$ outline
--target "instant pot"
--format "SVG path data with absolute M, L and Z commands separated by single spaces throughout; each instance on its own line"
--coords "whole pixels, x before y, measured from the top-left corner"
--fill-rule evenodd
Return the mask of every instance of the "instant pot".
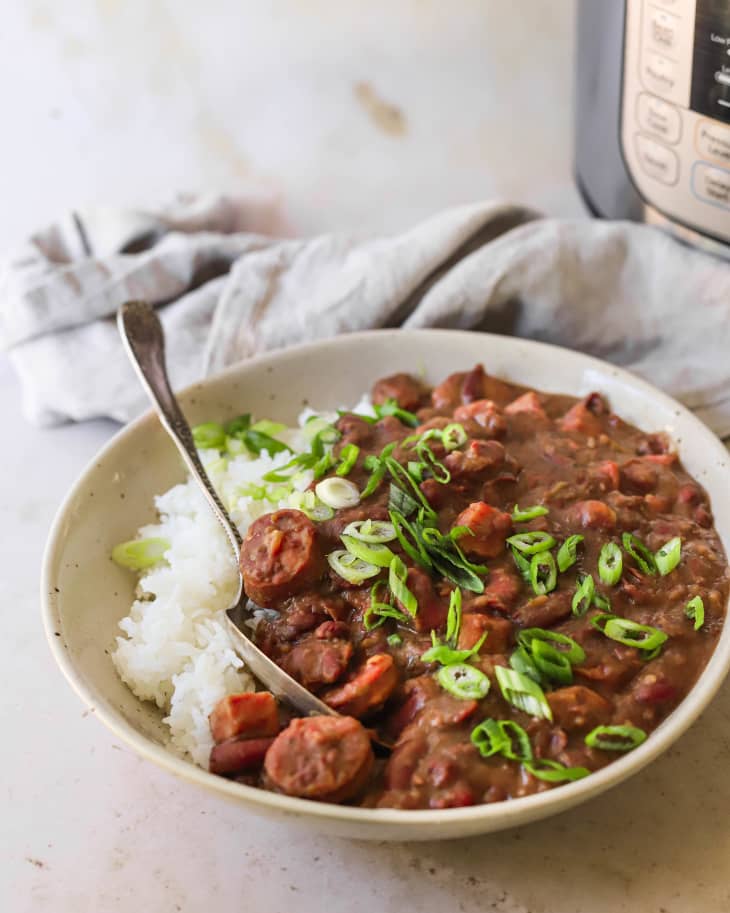
M 661 225 L 684 240 L 730 258 L 730 0 L 578 0 L 576 91 L 576 180 L 587 205 L 596 215 L 613 219 L 630 219 Z

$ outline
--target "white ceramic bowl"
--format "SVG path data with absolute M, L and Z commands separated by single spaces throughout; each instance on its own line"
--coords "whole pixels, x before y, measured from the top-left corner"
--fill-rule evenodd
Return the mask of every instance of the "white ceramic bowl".
M 206 787 L 252 811 L 283 817 L 335 835 L 386 840 L 442 839 L 498 830 L 554 814 L 582 802 L 627 778 L 657 757 L 688 728 L 715 694 L 730 667 L 730 625 L 725 625 L 715 653 L 691 693 L 642 746 L 583 780 L 517 800 L 465 808 L 434 811 L 371 810 L 292 799 L 216 777 L 169 752 L 159 710 L 138 700 L 119 679 L 109 657 L 119 621 L 128 611 L 133 598 L 134 578 L 109 560 L 113 545 L 132 536 L 140 525 L 153 519 L 153 496 L 185 478 L 175 448 L 151 412 L 120 431 L 87 468 L 62 505 L 50 533 L 42 574 L 43 617 L 50 645 L 57 662 L 81 698 L 112 731 L 143 756 L 195 784 Z M 354 403 L 375 379 L 399 370 L 422 372 L 431 383 L 481 361 L 489 372 L 537 389 L 580 395 L 597 389 L 608 396 L 615 412 L 644 430 L 666 430 L 677 445 L 686 468 L 708 489 L 725 549 L 730 552 L 730 456 L 718 439 L 681 405 L 631 374 L 598 360 L 550 345 L 493 335 L 437 330 L 394 330 L 354 334 L 258 357 L 184 391 L 179 397 L 191 423 L 226 419 L 245 411 L 291 423 L 306 402 L 326 409 Z

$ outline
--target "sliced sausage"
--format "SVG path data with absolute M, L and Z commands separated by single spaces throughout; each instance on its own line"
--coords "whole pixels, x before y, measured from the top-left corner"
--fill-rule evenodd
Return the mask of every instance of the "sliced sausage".
M 323 700 L 331 707 L 341 713 L 359 718 L 379 708 L 390 697 L 400 680 L 391 654 L 380 653 L 369 657 L 350 680 L 335 688 L 330 689 L 323 694 Z
M 490 470 L 496 471 L 505 465 L 505 448 L 499 442 L 492 440 L 487 441 L 477 440 L 472 440 L 464 450 L 457 450 L 448 454 L 443 461 L 454 477 L 476 475 L 484 473 Z
M 459 423 L 475 422 L 479 426 L 489 432 L 489 436 L 498 438 L 504 436 L 507 430 L 507 424 L 501 409 L 491 400 L 481 399 L 457 408 L 454 413 L 454 420 Z
M 505 414 L 512 416 L 520 414 L 530 415 L 537 420 L 542 421 L 546 420 L 547 416 L 541 404 L 538 396 L 534 391 L 530 391 L 515 399 L 506 406 L 504 410 Z
M 295 719 L 279 735 L 266 753 L 265 772 L 268 784 L 275 789 L 288 795 L 322 801 L 341 802 L 354 798 L 366 785 L 374 760 L 369 736 L 361 724 L 351 717 L 313 716 Z
M 607 722 L 610 718 L 612 710 L 611 703 L 595 691 L 581 685 L 573 685 L 547 693 L 547 699 L 553 713 L 555 723 L 567 732 L 590 728 Z
M 406 580 L 406 585 L 415 598 L 418 604 L 418 610 L 413 621 L 414 626 L 417 631 L 428 631 L 440 629 L 446 622 L 448 614 L 448 602 L 437 593 L 431 579 L 427 573 L 419 568 L 409 568 Z M 400 608 L 405 610 L 403 606 L 399 603 Z
M 315 635 L 308 637 L 292 648 L 290 652 L 283 657 L 281 664 L 285 671 L 306 687 L 331 684 L 337 681 L 343 676 L 352 655 L 352 645 L 349 641 L 338 639 L 323 639 Z
M 575 522 L 579 524 L 584 528 L 599 529 L 614 529 L 617 521 L 617 514 L 610 506 L 600 500 L 586 500 L 575 503 L 570 511 L 571 515 Z
M 285 599 L 317 580 L 323 573 L 324 561 L 317 539 L 317 531 L 311 520 L 301 511 L 286 509 L 260 516 L 250 527 L 241 548 L 240 563 L 246 594 L 255 602 L 264 607 L 275 608 Z
M 340 432 L 341 436 L 339 443 L 340 447 L 348 443 L 352 443 L 362 447 L 371 445 L 376 435 L 373 424 L 360 416 L 353 413 L 346 413 L 339 418 L 335 425 L 336 429 Z
M 522 588 L 522 583 L 516 575 L 500 568 L 495 568 L 488 576 L 483 594 L 466 597 L 463 607 L 464 613 L 495 611 L 505 614 L 509 613 L 517 600 Z
M 570 615 L 571 611 L 572 594 L 566 590 L 545 595 L 537 596 L 524 605 L 519 607 L 513 617 L 521 625 L 527 627 L 549 627 Z
M 372 402 L 379 405 L 389 400 L 395 400 L 400 408 L 413 412 L 418 408 L 427 392 L 427 389 L 421 381 L 407 373 L 398 373 L 377 381 L 372 388 L 371 396 Z
M 279 730 L 279 715 L 277 702 L 271 693 L 263 691 L 231 694 L 225 697 L 218 702 L 209 717 L 211 733 L 215 742 L 219 743 L 240 735 L 252 738 L 275 735 Z
M 471 649 L 486 632 L 486 639 L 479 652 L 487 654 L 501 654 L 507 652 L 512 639 L 512 624 L 509 620 L 482 614 L 473 613 L 463 615 L 458 641 L 458 649 Z
M 563 431 L 576 432 L 595 436 L 601 433 L 603 426 L 599 416 L 605 413 L 605 404 L 599 394 L 592 394 L 571 407 L 559 421 L 559 426 Z
M 215 745 L 211 752 L 209 762 L 209 769 L 211 773 L 226 776 L 236 775 L 260 769 L 263 764 L 266 753 L 274 741 L 274 738 L 258 738 L 254 739 L 234 739 Z
M 466 534 L 459 538 L 459 545 L 467 555 L 479 558 L 492 558 L 498 556 L 505 549 L 505 539 L 512 533 L 512 520 L 510 515 L 501 511 L 482 501 L 478 501 L 470 504 L 456 519 L 454 526 L 466 526 L 472 531 L 473 535 Z

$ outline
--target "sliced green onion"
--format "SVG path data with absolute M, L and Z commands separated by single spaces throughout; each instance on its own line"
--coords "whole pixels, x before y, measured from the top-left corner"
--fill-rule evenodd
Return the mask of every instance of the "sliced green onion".
M 512 520 L 515 522 L 526 522 L 541 516 L 546 516 L 549 512 L 547 508 L 540 505 L 536 505 L 522 510 L 516 503 L 512 513 Z
M 468 439 L 467 434 L 462 424 L 458 423 L 450 423 L 441 431 L 441 441 L 444 447 L 448 451 L 452 451 L 463 445 Z
M 380 567 L 373 565 L 358 558 L 343 548 L 327 555 L 327 560 L 333 571 L 349 583 L 360 584 L 366 580 L 377 575 L 381 571 Z
M 193 440 L 197 449 L 222 449 L 226 443 L 226 433 L 222 425 L 214 422 L 209 422 L 192 427 Z
M 291 448 L 287 445 L 264 433 L 250 428 L 239 435 L 248 450 L 252 453 L 258 456 L 262 451 L 266 451 L 271 455 L 281 452 L 287 451 L 291 452 Z
M 328 421 L 320 416 L 312 415 L 306 422 L 302 430 L 304 434 L 313 444 L 315 448 L 323 444 L 332 444 L 338 441 L 341 435 L 337 428 Z
M 681 556 L 681 537 L 674 537 L 667 542 L 655 552 L 654 557 L 655 563 L 660 575 L 665 576 L 675 569 L 679 564 Z
M 555 545 L 555 539 L 548 533 L 544 531 L 534 531 L 516 534 L 506 539 L 507 544 L 518 550 L 525 555 L 531 555 L 548 550 Z
M 451 479 L 451 474 L 447 467 L 437 459 L 428 444 L 421 441 L 417 446 L 416 450 L 418 455 L 421 459 L 422 463 L 428 470 L 436 481 L 442 484 L 448 484 Z
M 379 419 L 388 416 L 393 416 L 399 419 L 402 423 L 415 428 L 419 423 L 418 417 L 412 413 L 399 407 L 396 399 L 387 399 L 384 403 L 372 406 Z
M 622 542 L 624 550 L 633 558 L 641 570 L 646 574 L 655 575 L 657 571 L 656 562 L 653 554 L 642 541 L 632 534 L 625 532 L 622 535 Z
M 592 575 L 586 575 L 579 579 L 579 583 L 572 600 L 571 606 L 573 614 L 577 616 L 584 616 L 594 601 L 595 591 L 595 584 Z
M 342 534 L 369 543 L 380 544 L 392 541 L 396 538 L 395 530 L 393 524 L 386 521 L 367 519 L 352 522 L 345 527 Z
M 230 436 L 226 436 L 225 443 L 225 449 L 227 453 L 231 454 L 231 456 L 237 456 L 243 453 L 246 448 L 244 442 L 239 438 Z
M 385 463 L 385 458 L 390 455 L 395 448 L 397 442 L 392 442 L 383 448 L 379 457 L 372 454 L 365 457 L 363 464 L 364 468 L 371 473 L 371 475 L 362 493 L 363 499 L 373 494 L 377 489 L 383 480 L 387 471 Z
M 572 667 L 567 656 L 548 643 L 542 640 L 534 640 L 532 644 L 532 659 L 542 675 L 549 680 L 565 685 L 571 684 L 573 680 Z
M 548 593 L 555 589 L 557 582 L 557 568 L 552 554 L 548 551 L 533 555 L 530 564 L 530 582 L 534 592 L 538 595 L 543 595 Z
M 273 436 L 280 433 L 286 429 L 286 425 L 268 420 L 260 420 L 251 426 L 251 430 L 255 432 L 260 432 L 269 436 Z
M 531 761 L 523 762 L 524 768 L 532 775 L 541 780 L 548 782 L 557 782 L 574 781 L 588 776 L 590 772 L 586 767 L 579 766 L 573 767 L 567 767 L 559 762 L 544 758 Z
M 601 725 L 596 727 L 585 736 L 585 743 L 590 747 L 604 750 L 626 752 L 642 744 L 647 738 L 646 731 L 631 725 Z
M 496 666 L 495 671 L 502 695 L 507 702 L 531 716 L 543 718 L 553 721 L 552 712 L 549 704 L 542 689 L 533 679 L 513 669 L 500 666 Z
M 485 632 L 475 645 L 471 648 L 460 650 L 455 649 L 447 644 L 439 643 L 434 631 L 432 633 L 432 647 L 422 654 L 421 659 L 427 663 L 438 663 L 443 666 L 447 666 L 457 664 L 461 664 L 473 656 L 478 654 L 487 637 L 487 632 Z
M 396 510 L 391 510 L 389 513 L 397 539 L 404 550 L 414 561 L 429 570 L 432 568 L 432 562 L 418 534 L 415 526 Z
M 568 647 L 562 651 L 571 664 L 579 664 L 585 660 L 586 654 L 582 647 L 572 638 L 567 635 L 554 631 L 537 627 L 523 629 L 517 636 L 518 642 L 531 651 L 534 642 L 539 640 L 553 645 L 557 649 Z
M 348 443 L 341 448 L 340 455 L 340 461 L 335 471 L 337 476 L 347 476 L 355 465 L 359 456 L 360 448 L 356 445 L 352 443 Z
M 458 640 L 461 626 L 462 614 L 462 596 L 461 591 L 458 587 L 451 591 L 447 618 L 447 622 L 445 636 L 448 643 L 455 644 Z
M 384 568 L 389 567 L 395 555 L 388 546 L 383 544 L 373 544 L 367 543 L 350 536 L 348 536 L 343 533 L 340 538 L 348 552 L 349 552 L 367 563 Z
M 571 535 L 563 542 L 558 551 L 557 556 L 557 562 L 560 572 L 564 572 L 576 563 L 577 559 L 577 550 L 578 546 L 584 539 L 584 535 Z
M 387 636 L 386 640 L 389 646 L 393 647 L 397 647 L 402 645 L 403 641 L 400 635 L 396 633 Z
M 412 478 L 405 468 L 392 457 L 387 455 L 384 460 L 386 467 L 390 473 L 396 485 L 404 490 L 413 498 L 422 505 L 427 515 L 435 520 L 436 516 L 431 506 L 420 489 L 417 482 Z
M 500 726 L 499 722 L 493 719 L 486 719 L 472 730 L 470 737 L 471 743 L 476 747 L 483 758 L 487 758 L 496 754 L 501 754 L 507 744 L 507 739 Z
M 603 612 L 611 614 L 612 612 L 611 600 L 606 596 L 595 591 L 593 598 L 593 604 Z
M 451 665 L 443 666 L 436 673 L 436 678 L 441 687 L 456 698 L 480 700 L 486 696 L 490 687 L 490 682 L 487 676 L 477 668 L 463 663 L 459 663 Z
M 519 572 L 524 581 L 529 584 L 531 575 L 531 562 L 526 558 L 515 548 L 511 548 L 510 550 Z
M 224 426 L 224 430 L 227 436 L 236 437 L 240 432 L 248 430 L 251 425 L 251 414 L 244 414 L 236 417 L 228 422 Z
M 336 477 L 332 477 L 323 480 L 316 485 L 315 490 L 316 495 L 322 502 L 331 507 L 337 509 L 347 508 L 356 506 L 360 501 L 360 493 L 356 485 L 348 480 Z
M 391 482 L 389 493 L 389 508 L 393 510 L 397 511 L 405 517 L 410 516 L 418 507 L 418 502 L 407 493 Z
M 509 661 L 510 666 L 517 672 L 527 676 L 538 684 L 542 684 L 542 677 L 540 671 L 534 662 L 529 652 L 522 646 L 518 646 L 510 656 Z
M 300 510 L 310 519 L 316 522 L 320 522 L 331 519 L 334 515 L 334 510 L 317 498 L 314 491 L 308 491 L 302 492 L 294 491 L 289 496 L 289 503 L 292 508 Z
M 702 598 L 698 595 L 691 599 L 687 604 L 685 608 L 685 614 L 689 619 L 694 620 L 694 630 L 698 631 L 704 623 L 705 617 L 705 610 Z
M 418 609 L 418 605 L 417 600 L 413 593 L 407 587 L 405 582 L 407 578 L 408 568 L 398 556 L 394 556 L 390 564 L 389 571 L 389 585 L 394 597 L 400 603 L 410 616 L 415 617 Z
M 114 547 L 111 553 L 112 560 L 120 566 L 134 570 L 143 570 L 151 567 L 158 563 L 163 558 L 166 551 L 170 549 L 171 544 L 167 539 L 159 537 L 150 537 L 142 539 L 132 540 L 121 543 Z
M 623 560 L 621 551 L 618 545 L 613 542 L 608 542 L 602 546 L 598 561 L 598 570 L 601 581 L 608 586 L 613 586 L 617 584 L 621 577 L 623 566 Z
M 600 614 L 591 619 L 591 625 L 600 631 L 609 638 L 628 646 L 632 646 L 644 651 L 652 651 L 666 642 L 668 635 L 656 627 L 640 624 L 631 620 L 607 614 Z
M 424 473 L 428 468 L 424 462 L 410 461 L 407 464 L 407 473 L 420 484 L 424 478 Z
M 388 619 L 392 619 L 398 622 L 407 624 L 409 621 L 409 617 L 388 603 L 379 601 L 378 598 L 378 593 L 381 588 L 385 587 L 385 581 L 379 580 L 371 587 L 370 594 L 370 604 L 363 616 L 363 623 L 366 630 L 370 631 L 380 626 Z

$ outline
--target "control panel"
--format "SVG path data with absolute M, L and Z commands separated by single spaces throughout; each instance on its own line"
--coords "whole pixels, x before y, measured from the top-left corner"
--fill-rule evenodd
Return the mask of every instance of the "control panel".
M 626 12 L 621 135 L 624 158 L 636 188 L 647 203 L 663 215 L 725 242 L 730 242 L 730 0 L 626 0 Z

